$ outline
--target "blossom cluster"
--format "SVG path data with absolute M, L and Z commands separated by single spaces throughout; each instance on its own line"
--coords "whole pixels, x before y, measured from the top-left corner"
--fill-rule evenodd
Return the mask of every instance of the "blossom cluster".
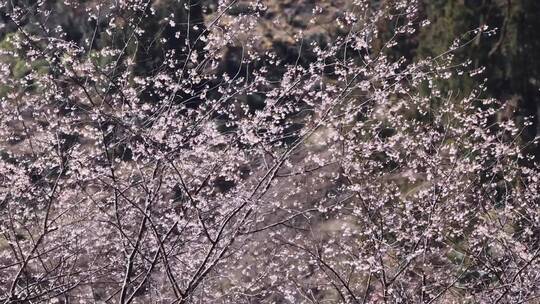
M 499 116 L 500 101 L 483 99 L 481 86 L 465 97 L 439 88 L 448 77 L 458 77 L 468 66 L 453 61 L 452 51 L 414 62 L 388 55 L 404 38 L 430 23 L 420 19 L 415 0 L 373 1 L 284 1 L 115 0 L 59 1 L 10 1 L 0 5 L 5 24 L 0 29 L 0 152 L 0 302 L 10 303 L 383 303 L 522 303 L 539 296 L 540 264 L 539 170 L 524 151 L 528 143 L 520 141 L 521 126 L 511 118 Z M 83 20 L 78 30 L 69 26 L 69 15 Z M 381 31 L 382 24 L 392 24 L 391 34 Z M 302 26 L 290 26 L 308 19 Z

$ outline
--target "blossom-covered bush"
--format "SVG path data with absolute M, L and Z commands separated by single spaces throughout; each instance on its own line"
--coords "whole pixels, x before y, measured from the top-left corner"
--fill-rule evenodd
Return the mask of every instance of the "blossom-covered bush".
M 468 73 L 467 62 L 453 61 L 452 50 L 468 42 L 457 42 L 444 54 L 412 63 L 386 54 L 427 22 L 419 18 L 415 0 L 369 1 L 229 1 L 166 0 L 20 1 L 0 3 L 4 25 L 1 45 L 0 130 L 0 300 L 5 303 L 525 303 L 539 297 L 539 173 L 523 150 L 530 144 L 519 140 L 522 127 L 498 110 L 503 102 L 482 98 L 482 86 L 464 99 L 438 88 L 446 79 Z M 69 15 L 85 20 L 75 28 Z

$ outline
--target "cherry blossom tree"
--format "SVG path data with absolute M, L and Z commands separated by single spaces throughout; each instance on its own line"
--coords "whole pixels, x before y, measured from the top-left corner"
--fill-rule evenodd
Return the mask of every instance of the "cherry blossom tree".
M 466 33 L 445 53 L 413 63 L 387 54 L 405 38 L 429 23 L 419 18 L 415 0 L 369 1 L 300 1 L 284 7 L 273 1 L 122 0 L 66 1 L 12 1 L 0 3 L 4 33 L 1 50 L 0 125 L 0 299 L 3 303 L 513 303 L 527 303 L 539 297 L 539 170 L 523 151 L 529 143 L 518 140 L 523 127 L 499 110 L 505 102 L 482 98 L 483 86 L 464 99 L 440 87 L 446 79 L 468 73 L 482 77 L 480 70 L 470 71 L 467 62 L 455 62 L 452 54 L 480 32 Z M 77 16 L 82 22 L 76 29 L 65 16 Z M 292 28 L 290 22 L 305 22 Z

